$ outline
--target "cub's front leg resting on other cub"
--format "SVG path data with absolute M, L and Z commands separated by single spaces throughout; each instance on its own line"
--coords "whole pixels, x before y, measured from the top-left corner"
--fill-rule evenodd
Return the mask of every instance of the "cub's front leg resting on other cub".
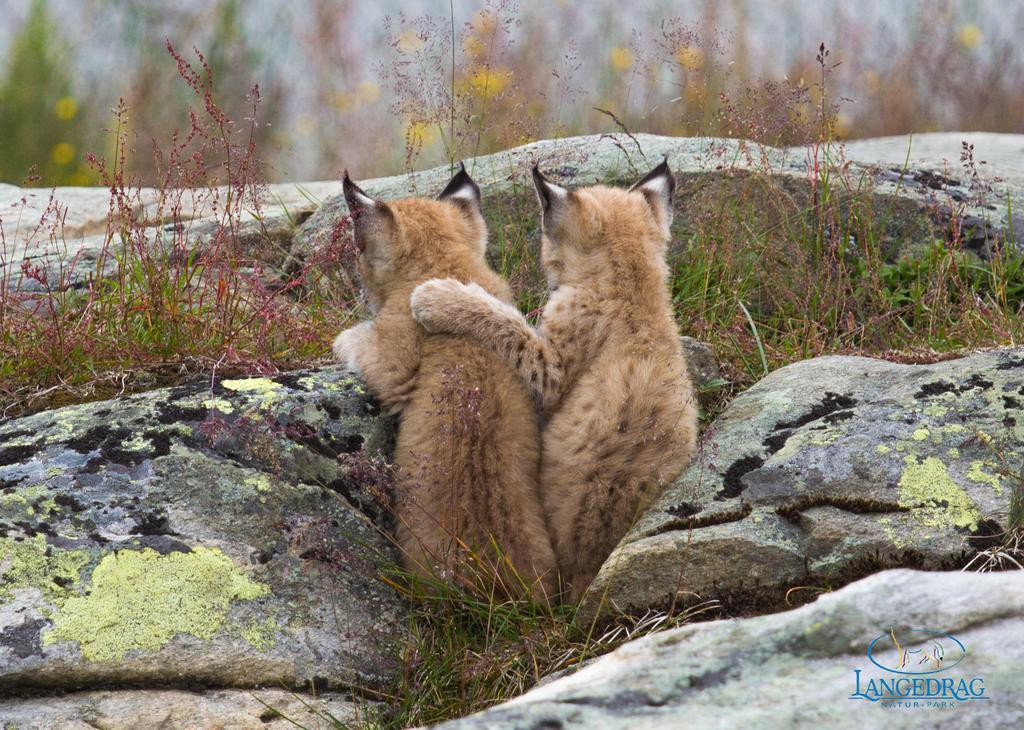
M 370 390 L 376 394 L 386 412 L 390 414 L 398 413 L 406 406 L 416 384 L 420 360 L 419 347 L 419 336 L 414 325 L 408 322 L 394 321 L 392 317 L 380 316 L 376 320 L 364 322 L 343 331 L 335 338 L 332 349 L 335 358 L 363 378 Z M 381 347 L 383 342 L 389 343 L 387 347 Z
M 410 299 L 413 318 L 429 332 L 453 334 L 468 337 L 484 345 L 506 361 L 531 389 L 541 406 L 545 409 L 558 402 L 561 395 L 562 375 L 561 360 L 555 347 L 535 331 L 516 308 L 497 299 L 475 283 L 465 284 L 456 279 L 431 279 L 417 286 Z

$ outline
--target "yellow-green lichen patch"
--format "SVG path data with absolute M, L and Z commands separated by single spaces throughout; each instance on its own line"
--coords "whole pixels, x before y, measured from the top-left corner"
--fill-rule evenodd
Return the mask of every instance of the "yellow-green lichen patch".
M 888 517 L 878 519 L 878 523 L 884 533 L 896 549 L 903 550 L 912 546 L 913 540 L 904 519 L 897 520 L 898 524 Z
M 914 441 L 922 441 L 927 440 L 930 434 L 929 430 L 926 428 L 919 428 L 913 432 L 912 437 Z
M 811 433 L 808 439 L 808 443 L 813 445 L 822 446 L 832 445 L 842 434 L 839 430 L 828 429 L 823 431 L 815 431 Z
M 142 436 L 135 436 L 123 442 L 121 448 L 126 451 L 137 452 L 146 451 L 152 448 L 153 445 L 151 440 Z
M 877 453 L 882 454 L 887 454 L 892 450 L 887 446 L 879 444 L 876 448 Z
M 942 432 L 947 435 L 961 434 L 967 431 L 966 427 L 961 424 L 947 424 L 941 427 Z
M 899 503 L 901 507 L 908 508 L 919 522 L 927 526 L 947 529 L 955 527 L 977 529 L 979 514 L 976 506 L 967 494 L 951 477 L 942 461 L 934 457 L 929 457 L 919 464 L 914 457 L 908 456 L 905 461 L 906 465 L 899 481 Z
M 10 538 L 0 538 L 0 601 L 8 601 L 15 589 L 31 587 L 39 589 L 47 599 L 57 605 L 61 605 L 74 587 L 79 584 L 81 571 L 90 560 L 88 551 L 64 550 L 47 545 L 44 535 L 39 534 L 34 537 L 18 542 Z
M 210 398 L 202 401 L 202 405 L 208 409 L 220 411 L 221 413 L 230 414 L 234 412 L 234 407 L 232 403 L 226 399 L 220 398 Z
M 265 395 L 269 395 L 280 389 L 281 385 L 267 378 L 249 378 L 245 379 L 230 379 L 221 381 L 221 384 L 224 388 L 238 392 L 253 392 Z
M 56 508 L 55 499 L 50 495 L 46 486 L 41 484 L 14 489 L 11 493 L 0 493 L 0 515 L 10 518 L 40 515 L 47 515 Z
M 263 652 L 269 651 L 275 646 L 276 634 L 280 627 L 275 619 L 268 618 L 261 621 L 255 620 L 249 623 L 235 627 L 235 633 L 254 647 Z
M 341 382 L 341 384 L 349 388 L 354 392 L 361 395 L 366 393 L 362 383 L 351 377 L 346 377 Z
M 923 413 L 931 417 L 938 418 L 946 415 L 948 411 L 947 407 L 937 404 L 931 404 L 923 409 Z
M 61 641 L 77 641 L 84 658 L 93 661 L 120 661 L 128 651 L 156 652 L 180 632 L 209 641 L 223 624 L 232 601 L 256 599 L 269 594 L 269 586 L 250 580 L 221 550 L 198 547 L 191 552 L 162 555 L 148 548 L 139 551 L 125 550 L 105 556 L 93 571 L 91 587 L 86 595 L 69 597 L 54 618 L 53 628 L 43 636 L 43 645 L 49 645 Z
M 992 486 L 997 495 L 1002 495 L 1003 489 L 999 475 L 988 473 L 984 471 L 985 467 L 991 468 L 992 464 L 980 461 L 972 461 L 966 476 L 970 480 L 977 483 L 988 484 Z
M 271 486 L 269 478 L 263 474 L 246 478 L 243 483 L 254 487 L 257 492 L 266 492 L 270 490 Z
M 244 479 L 244 483 L 254 488 L 259 497 L 260 503 L 266 503 L 267 498 L 266 495 L 271 489 L 271 483 L 269 478 L 264 475 L 260 474 L 255 476 Z

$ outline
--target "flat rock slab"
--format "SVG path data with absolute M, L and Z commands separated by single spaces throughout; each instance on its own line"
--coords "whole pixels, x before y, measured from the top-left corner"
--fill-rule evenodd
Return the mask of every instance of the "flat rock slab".
M 133 691 L 101 691 L 74 693 L 59 697 L 0 700 L 0 726 L 14 730 L 134 730 L 141 728 L 173 728 L 177 730 L 207 730 L 211 728 L 229 728 L 233 730 L 288 730 L 297 726 L 314 730 L 325 730 L 360 722 L 376 709 L 368 703 L 354 703 L 346 696 L 333 693 L 314 695 L 276 690 L 215 690 L 200 692 L 173 690 L 137 690 Z
M 796 363 L 776 371 L 736 398 L 712 426 L 693 463 L 639 520 L 604 565 L 584 600 L 583 616 L 643 611 L 649 608 L 716 598 L 734 613 L 780 606 L 789 587 L 833 587 L 886 567 L 961 568 L 976 552 L 998 544 L 1004 531 L 1012 489 L 1021 487 L 1004 470 L 1024 463 L 1024 349 L 982 353 L 931 365 L 904 365 L 860 357 L 824 357 Z
M 269 378 L 224 379 L 40 413 L 0 425 L 0 691 L 27 688 L 87 689 L 101 686 L 351 688 L 380 689 L 392 678 L 404 614 L 398 595 L 380 581 L 380 571 L 395 559 L 378 523 L 380 507 L 336 456 L 386 448 L 392 425 L 345 370 L 329 368 Z
M 774 615 L 695 624 L 634 641 L 577 672 L 475 716 L 437 726 L 448 730 L 532 728 L 591 728 L 635 730 L 684 727 L 705 728 L 932 728 L 944 725 L 961 728 L 1009 728 L 1024 725 L 1024 698 L 1019 689 L 1024 665 L 1024 571 L 989 574 L 920 572 L 896 569 L 874 575 L 798 609 Z M 859 669 L 860 693 L 874 697 L 869 688 L 904 677 L 951 680 L 954 688 L 983 689 L 986 699 L 947 702 L 943 709 L 918 700 L 918 706 L 856 698 Z M 966 654 L 950 638 L 938 637 L 945 657 L 936 674 L 901 675 L 882 667 L 899 668 L 899 653 L 888 636 L 891 630 L 918 667 L 920 657 L 934 650 L 934 643 L 913 632 L 922 628 L 953 635 Z M 870 662 L 866 649 L 877 638 L 875 657 L 881 667 Z
M 910 207 L 897 216 L 924 220 L 939 211 L 955 212 L 964 219 L 965 246 L 985 255 L 993 236 L 1004 236 L 1012 230 L 1018 246 L 1024 247 L 1024 214 L 1010 212 L 1024 210 L 1024 135 L 976 133 L 935 133 L 857 141 L 829 150 L 829 160 L 844 163 L 842 175 L 854 190 L 867 184 L 874 193 L 899 199 Z M 515 192 L 532 197 L 529 170 L 534 161 L 543 163 L 546 173 L 567 186 L 637 178 L 666 156 L 682 182 L 690 178 L 697 189 L 712 176 L 756 170 L 806 186 L 814 164 L 811 148 L 772 148 L 736 139 L 670 137 L 640 134 L 636 135 L 593 135 L 541 141 L 466 161 L 468 168 L 487 196 Z M 0 225 L 5 241 L 7 271 L 0 264 L 0 282 L 26 292 L 83 284 L 90 276 L 106 276 L 114 264 L 104 250 L 116 255 L 120 243 L 108 239 L 109 191 L 104 188 L 57 188 L 53 191 L 0 185 Z M 348 212 L 337 181 L 273 184 L 259 190 L 257 215 L 253 201 L 246 201 L 246 211 L 239 216 L 243 252 L 270 267 L 296 269 L 335 238 L 337 224 Z M 147 229 L 147 241 L 188 242 L 189 249 L 204 250 L 201 239 L 227 221 L 222 212 L 227 193 L 223 189 L 174 191 L 168 197 L 153 189 L 139 189 L 133 215 Z M 451 176 L 451 168 L 444 166 L 408 174 L 368 179 L 366 172 L 353 171 L 369 193 L 384 198 L 437 194 Z M 962 141 L 973 143 L 982 183 L 980 187 L 959 162 Z M 19 269 L 24 259 L 46 271 L 46 285 L 24 278 Z M 56 218 L 55 209 L 65 221 L 59 233 L 46 223 Z M 915 220 L 900 225 L 918 234 Z M 282 252 L 291 252 L 287 262 L 281 262 Z M 171 230 L 160 231 L 171 219 Z M 927 230 L 917 237 L 929 239 Z
M 983 252 L 990 235 L 1013 229 L 1018 245 L 1024 246 L 1024 215 L 1018 225 L 1010 225 L 1010 210 L 1024 210 L 1024 135 L 937 133 L 859 141 L 829 150 L 829 160 L 847 162 L 842 175 L 855 190 L 867 182 L 878 195 L 892 196 L 912 204 L 913 214 L 923 220 L 936 210 L 954 210 L 970 223 L 966 237 L 977 237 L 978 252 Z M 734 139 L 670 137 L 638 133 L 634 135 L 593 135 L 541 141 L 465 161 L 486 196 L 533 189 L 528 172 L 534 162 L 541 162 L 547 175 L 565 185 L 578 186 L 613 180 L 632 180 L 642 175 L 666 156 L 679 179 L 709 179 L 727 172 L 760 171 L 806 184 L 814 164 L 809 147 L 774 148 Z M 330 199 L 297 229 L 291 253 L 300 262 L 331 241 L 337 222 L 348 213 L 344 198 L 338 195 Z M 450 168 L 442 167 L 406 175 L 360 180 L 360 185 L 369 193 L 384 199 L 414 195 L 436 195 L 451 176 Z M 978 168 L 983 179 L 991 182 L 991 190 L 975 190 L 959 161 L 962 141 L 976 144 L 975 158 L 987 162 Z M 912 163 L 905 166 L 909 153 Z

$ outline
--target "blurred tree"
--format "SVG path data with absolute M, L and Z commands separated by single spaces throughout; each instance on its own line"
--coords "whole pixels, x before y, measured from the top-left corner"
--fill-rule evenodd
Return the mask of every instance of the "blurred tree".
M 24 26 L 13 41 L 7 63 L 6 73 L 0 88 L 0 180 L 17 184 L 44 185 L 86 185 L 93 182 L 93 177 L 84 162 L 80 101 L 73 95 L 67 58 L 57 50 L 59 39 L 49 15 L 46 0 L 34 0 Z M 37 173 L 31 180 L 26 179 L 34 165 Z

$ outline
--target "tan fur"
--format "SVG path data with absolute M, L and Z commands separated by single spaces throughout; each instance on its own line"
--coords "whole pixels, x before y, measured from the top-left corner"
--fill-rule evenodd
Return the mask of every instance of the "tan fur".
M 523 582 L 543 601 L 558 588 L 554 557 L 539 501 L 538 478 L 540 447 L 539 424 L 529 392 L 513 371 L 489 350 L 465 337 L 426 334 L 411 318 L 409 296 L 417 284 L 436 276 L 477 283 L 490 295 L 507 302 L 510 295 L 506 283 L 485 265 L 484 255 L 487 233 L 483 219 L 476 207 L 460 200 L 407 199 L 375 204 L 381 208 L 358 213 L 357 233 L 367 248 L 360 258 L 361 277 L 376 318 L 340 333 L 333 346 L 336 357 L 359 372 L 387 412 L 401 414 L 395 453 L 399 476 L 395 511 L 397 540 L 407 568 L 426 576 L 467 579 L 468 572 L 500 576 L 506 594 L 523 595 Z M 471 552 L 485 564 L 468 565 Z M 499 564 L 503 553 L 514 570 Z M 502 551 L 492 550 L 492 538 Z M 479 402 L 479 417 L 472 415 Z
M 413 315 L 428 331 L 456 333 L 481 341 L 517 368 L 525 382 L 530 383 L 547 419 L 542 436 L 541 494 L 562 578 L 577 599 L 630 525 L 690 460 L 696 448 L 697 414 L 695 399 L 671 306 L 664 257 L 672 208 L 664 189 L 628 191 L 600 186 L 571 192 L 553 187 L 566 197 L 555 201 L 544 217 L 543 262 L 553 288 L 538 331 L 533 330 L 518 311 L 479 288 L 448 279 L 421 284 L 413 294 Z

